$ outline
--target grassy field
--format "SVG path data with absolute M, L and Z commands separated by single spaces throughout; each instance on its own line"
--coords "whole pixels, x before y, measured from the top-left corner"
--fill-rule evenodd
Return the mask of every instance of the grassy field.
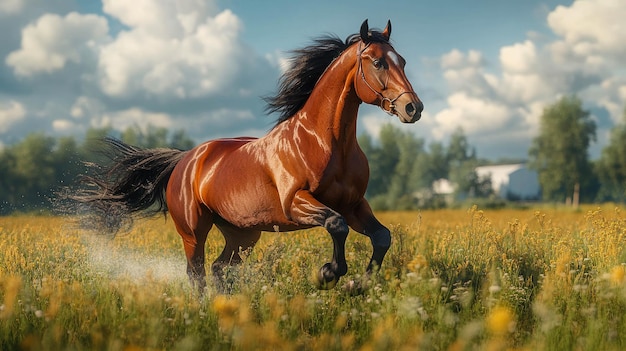
M 551 208 L 487 211 L 479 209 L 381 213 L 377 216 L 392 229 L 394 242 L 380 273 L 363 296 L 350 296 L 339 286 L 329 291 L 317 291 L 309 279 L 332 256 L 331 237 L 321 229 L 292 233 L 267 233 L 243 265 L 231 275 L 234 292 L 224 296 L 211 289 L 201 299 L 192 292 L 186 277 L 182 244 L 171 222 L 160 218 L 138 221 L 130 231 L 112 240 L 78 230 L 65 218 L 21 216 L 0 218 L 0 350 L 367 350 L 626 350 L 626 216 L 615 206 L 588 207 L 578 211 Z M 350 269 L 344 283 L 363 272 L 371 254 L 369 240 L 353 232 L 348 238 L 347 257 Z M 208 258 L 211 262 L 221 249 L 222 237 L 215 231 L 208 240 Z

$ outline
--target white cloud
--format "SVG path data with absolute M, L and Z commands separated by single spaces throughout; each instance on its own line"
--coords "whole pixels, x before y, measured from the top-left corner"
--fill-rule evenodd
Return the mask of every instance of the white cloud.
M 290 59 L 283 54 L 285 53 L 279 52 L 278 51 L 273 53 L 269 53 L 265 55 L 265 59 L 273 66 L 278 68 L 279 69 L 281 74 L 284 74 L 290 67 Z
M 365 129 L 367 133 L 373 136 L 378 136 L 382 128 L 385 124 L 389 123 L 389 120 L 385 118 L 380 118 L 380 114 L 362 114 L 359 118 Z
M 626 48 L 623 43 L 626 36 L 626 7 L 623 0 L 595 0 L 593 1 L 576 1 L 569 7 L 559 6 L 547 16 L 548 23 L 554 32 L 562 37 L 574 53 L 583 56 L 587 55 L 608 54 L 615 58 L 626 59 Z
M 131 29 L 120 33 L 116 39 L 102 48 L 99 65 L 100 85 L 105 94 L 115 97 L 141 95 L 173 97 L 181 99 L 201 97 L 222 92 L 239 73 L 238 66 L 247 60 L 245 49 L 239 39 L 242 25 L 238 17 L 228 10 L 223 11 L 211 17 L 204 1 L 167 2 L 151 0 L 143 0 L 131 3 L 124 0 L 105 0 L 104 11 L 118 18 Z
M 486 100 L 470 96 L 463 92 L 458 92 L 449 96 L 447 100 L 449 107 L 437 113 L 434 117 L 438 125 L 433 132 L 440 137 L 452 134 L 460 125 L 467 134 L 482 134 L 492 132 L 501 129 L 512 115 L 512 111 L 506 106 L 493 101 Z
M 2 2 L 0 2 L 0 18 L 4 15 L 8 16 L 9 15 L 13 15 L 19 13 L 22 9 L 24 5 L 24 1 L 22 0 L 2 0 Z
M 0 133 L 6 133 L 14 123 L 21 120 L 25 118 L 26 114 L 26 108 L 20 103 L 16 101 L 11 101 L 7 103 L 0 103 Z
M 444 70 L 443 75 L 449 86 L 452 91 L 465 91 L 472 95 L 479 96 L 488 96 L 492 95 L 493 84 L 489 80 L 491 79 L 490 75 L 486 74 L 484 70 L 485 66 L 485 60 L 480 52 L 472 50 L 465 54 L 455 49 L 441 57 L 440 66 Z
M 589 103 L 605 108 L 609 113 L 612 120 L 617 123 L 622 120 L 622 116 L 626 102 L 626 94 L 621 93 L 626 88 L 626 46 L 623 41 L 626 36 L 626 7 L 622 0 L 595 0 L 593 1 L 576 1 L 570 7 L 560 6 L 548 15 L 548 24 L 556 34 L 560 35 L 562 39 L 550 44 L 549 49 L 555 63 L 568 72 L 575 72 L 579 75 L 594 76 L 596 80 L 580 88 L 580 96 Z
M 602 81 L 600 84 L 594 85 L 585 90 L 581 95 L 582 98 L 588 101 L 593 101 L 598 105 L 605 108 L 609 113 L 614 123 L 620 123 L 624 122 L 623 115 L 625 111 L 626 95 L 626 76 L 619 77 L 611 76 Z
M 55 131 L 60 132 L 68 132 L 76 130 L 77 128 L 76 124 L 73 121 L 65 119 L 57 119 L 52 122 L 52 127 Z
M 441 63 L 441 67 L 445 69 L 450 68 L 457 68 L 465 66 L 467 63 L 464 55 L 460 50 L 454 49 L 448 53 L 443 55 L 440 62 Z
M 498 84 L 499 99 L 503 100 L 513 105 L 525 105 L 539 100 L 544 101 L 553 100 L 557 95 L 559 90 L 555 85 L 558 81 L 546 81 L 546 77 L 539 72 L 531 72 L 527 74 L 513 74 L 504 72 Z M 557 72 L 554 76 L 558 76 Z
M 80 96 L 75 100 L 70 109 L 70 116 L 76 119 L 89 119 L 95 116 L 101 115 L 105 110 L 105 106 L 98 100 L 90 97 L 84 96 Z
M 9 10 L 17 12 L 17 5 L 22 6 L 19 15 L 4 18 L 0 22 L 5 36 L 0 36 L 0 55 L 5 64 L 5 73 L 12 81 L 2 83 L 0 88 L 24 89 L 30 93 L 20 98 L 20 105 L 29 111 L 18 119 L 3 104 L 0 125 L 3 141 L 13 140 L 36 128 L 45 128 L 53 134 L 78 134 L 90 127 L 110 126 L 120 131 L 132 125 L 183 128 L 198 141 L 222 133 L 233 133 L 242 128 L 241 121 L 246 121 L 247 130 L 267 130 L 268 121 L 254 116 L 261 115 L 263 103 L 259 97 L 272 89 L 279 71 L 279 57 L 265 57 L 253 51 L 242 40 L 243 23 L 231 10 L 219 10 L 216 1 L 198 0 L 165 1 L 161 0 L 103 0 L 103 13 L 81 14 L 74 12 L 76 4 L 73 0 L 55 0 L 56 7 L 45 0 L 24 0 L 12 3 L 0 0 L 0 18 Z M 198 128 L 198 123 L 216 128 Z M 0 80 L 4 74 L 0 66 Z
M 104 18 L 96 15 L 84 15 L 72 12 L 63 17 L 55 14 L 46 14 L 42 16 L 34 23 L 27 26 L 22 32 L 21 48 L 9 54 L 6 59 L 6 63 L 13 68 L 16 74 L 20 76 L 30 76 L 40 73 L 50 73 L 62 69 L 68 62 L 80 63 L 86 56 L 94 51 L 99 43 L 107 39 L 108 25 Z
M 212 1 L 202 0 L 187 0 L 169 1 L 147 0 L 126 1 L 122 0 L 103 0 L 103 11 L 108 14 L 115 17 L 128 27 L 148 32 L 157 37 L 163 37 L 176 38 L 191 34 L 199 27 L 204 20 L 217 10 Z
M 129 109 L 112 112 L 107 112 L 93 119 L 95 126 L 100 127 L 111 126 L 118 130 L 123 130 L 131 127 L 138 126 L 142 131 L 146 132 L 149 125 L 157 127 L 170 128 L 174 124 L 170 115 L 165 113 L 144 111 L 144 110 L 137 108 L 131 108 Z
M 254 117 L 249 110 L 241 110 L 222 108 L 211 112 L 208 117 L 211 121 L 216 123 L 228 121 L 230 123 L 235 122 L 237 123 L 254 120 Z
M 500 51 L 500 60 L 503 70 L 510 73 L 532 73 L 537 65 L 537 55 L 534 43 L 527 39 L 524 43 L 520 43 L 509 46 L 502 47 Z
M 434 117 L 433 135 L 444 139 L 460 125 L 470 137 L 477 137 L 476 144 L 490 145 L 492 138 L 497 138 L 524 141 L 520 148 L 527 147 L 532 137 L 536 133 L 543 108 L 563 95 L 576 94 L 582 98 L 585 108 L 601 107 L 607 110 L 614 121 L 621 120 L 626 100 L 626 47 L 623 43 L 626 36 L 626 7 L 622 0 L 595 0 L 591 1 L 576 1 L 570 6 L 560 6 L 547 15 L 548 23 L 558 39 L 550 41 L 536 35 L 530 35 L 527 40 L 501 47 L 497 69 L 492 73 L 486 71 L 487 63 L 480 52 L 472 51 L 465 53 L 455 49 L 440 57 L 439 63 L 448 86 L 446 105 Z M 487 138 L 481 138 L 487 133 L 493 133 Z M 598 130 L 600 136 L 604 131 Z
M 442 68 L 447 69 L 454 69 L 463 68 L 469 66 L 481 66 L 485 64 L 484 59 L 482 53 L 476 50 L 469 50 L 467 55 L 463 53 L 457 49 L 454 49 L 448 53 L 442 56 L 441 60 L 441 64 Z

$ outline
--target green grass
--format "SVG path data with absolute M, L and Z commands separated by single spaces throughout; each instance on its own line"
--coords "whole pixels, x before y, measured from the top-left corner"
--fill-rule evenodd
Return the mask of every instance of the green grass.
M 394 241 L 380 272 L 362 296 L 351 296 L 340 286 L 328 291 L 315 290 L 310 277 L 332 256 L 331 237 L 321 229 L 290 233 L 266 233 L 242 266 L 232 272 L 233 294 L 220 296 L 212 287 L 201 299 L 192 290 L 187 280 L 182 244 L 170 221 L 159 219 L 138 221 L 131 231 L 112 240 L 77 230 L 64 218 L 23 216 L 0 218 L 0 350 L 38 350 L 318 350 L 509 350 L 621 350 L 626 348 L 626 221 L 620 209 L 608 207 L 575 211 L 558 209 L 482 211 L 478 209 L 379 213 L 380 220 L 392 229 Z M 361 278 L 371 253 L 369 239 L 352 232 L 347 245 L 349 272 L 339 283 Z M 218 232 L 212 232 L 206 248 L 210 261 L 220 252 L 223 241 Z

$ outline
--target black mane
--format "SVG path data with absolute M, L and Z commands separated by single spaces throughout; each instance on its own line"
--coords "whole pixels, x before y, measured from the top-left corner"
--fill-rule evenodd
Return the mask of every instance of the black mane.
M 291 51 L 290 66 L 280 79 L 278 92 L 273 96 L 264 97 L 266 104 L 266 112 L 271 113 L 278 112 L 279 116 L 275 125 L 280 124 L 294 115 L 303 107 L 317 82 L 328 66 L 347 48 L 362 39 L 358 33 L 348 36 L 344 42 L 336 36 L 330 35 L 315 39 L 311 45 Z M 386 38 L 378 31 L 370 31 L 368 40 L 374 42 L 387 42 Z

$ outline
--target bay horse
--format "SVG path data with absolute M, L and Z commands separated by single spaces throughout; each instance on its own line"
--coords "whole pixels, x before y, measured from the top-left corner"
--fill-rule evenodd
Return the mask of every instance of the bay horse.
M 241 137 L 207 141 L 188 151 L 169 149 L 141 149 L 107 137 L 113 162 L 99 175 L 84 177 L 83 182 L 89 186 L 72 197 L 83 205 L 96 209 L 105 221 L 112 222 L 121 211 L 127 216 L 168 211 L 183 242 L 187 261 L 187 273 L 192 284 L 202 292 L 206 288 L 205 243 L 209 231 L 214 224 L 224 236 L 226 246 L 211 267 L 216 283 L 223 284 L 223 268 L 242 262 L 240 253 L 255 246 L 263 231 L 291 231 L 320 226 L 327 230 L 333 241 L 333 259 L 321 267 L 316 277 L 319 289 L 331 289 L 348 270 L 345 255 L 345 243 L 350 228 L 370 238 L 373 250 L 366 272 L 369 276 L 380 266 L 391 243 L 391 232 L 377 220 L 364 196 L 369 178 L 369 164 L 357 141 L 357 114 L 361 102 L 375 105 L 406 123 L 415 123 L 420 117 L 424 107 L 404 73 L 405 59 L 390 45 L 391 24 L 389 20 L 383 31 L 370 30 L 366 19 L 358 32 L 343 41 L 333 36 L 320 37 L 311 45 L 293 52 L 292 65 L 279 80 L 279 90 L 275 96 L 265 98 L 268 112 L 279 112 L 277 124 L 261 138 Z

